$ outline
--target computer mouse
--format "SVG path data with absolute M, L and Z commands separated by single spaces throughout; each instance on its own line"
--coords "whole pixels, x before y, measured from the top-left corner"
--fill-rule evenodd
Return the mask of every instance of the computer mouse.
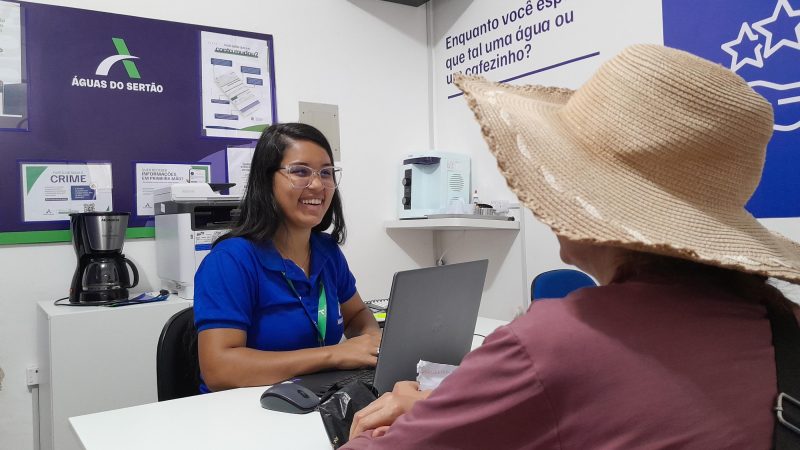
M 289 382 L 274 385 L 265 390 L 260 399 L 261 405 L 265 409 L 282 412 L 297 414 L 304 414 L 313 411 L 318 405 L 320 401 L 319 397 L 306 387 L 293 383 Z

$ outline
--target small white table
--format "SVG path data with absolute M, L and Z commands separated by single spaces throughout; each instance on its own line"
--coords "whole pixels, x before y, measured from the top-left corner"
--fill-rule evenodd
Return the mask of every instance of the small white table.
M 191 306 L 193 302 L 172 296 L 167 301 L 111 308 L 100 306 L 79 307 L 55 306 L 52 301 L 39 301 L 37 311 L 39 367 L 40 450 L 79 450 L 81 446 L 68 424 L 68 417 L 151 403 L 157 401 L 156 356 L 157 343 L 164 324 L 175 313 Z
M 69 422 L 86 450 L 199 449 L 235 449 L 240 450 L 274 448 L 279 449 L 327 449 L 331 447 L 319 414 L 293 415 L 262 409 L 259 400 L 266 386 L 237 389 L 114 410 L 69 418 Z M 478 317 L 475 333 L 485 336 L 508 322 Z M 482 343 L 483 337 L 474 336 L 473 349 Z

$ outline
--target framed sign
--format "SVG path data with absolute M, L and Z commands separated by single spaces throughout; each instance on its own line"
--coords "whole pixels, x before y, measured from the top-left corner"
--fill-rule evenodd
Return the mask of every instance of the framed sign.
M 5 213 L 0 214 L 0 244 L 69 241 L 67 212 L 93 208 L 131 212 L 129 236 L 152 236 L 152 191 L 170 181 L 228 182 L 228 147 L 252 147 L 262 130 L 277 120 L 272 35 L 214 28 L 48 5 L 0 0 L 0 80 L 3 86 L 0 116 L 0 194 Z M 60 175 L 65 184 L 57 184 Z

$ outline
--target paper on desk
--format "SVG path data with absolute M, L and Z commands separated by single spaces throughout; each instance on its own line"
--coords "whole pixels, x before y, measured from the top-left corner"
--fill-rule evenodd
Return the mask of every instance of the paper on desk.
M 457 367 L 452 365 L 436 363 L 420 360 L 417 365 L 417 381 L 420 386 L 419 390 L 428 390 L 436 388 L 448 375 L 454 371 Z

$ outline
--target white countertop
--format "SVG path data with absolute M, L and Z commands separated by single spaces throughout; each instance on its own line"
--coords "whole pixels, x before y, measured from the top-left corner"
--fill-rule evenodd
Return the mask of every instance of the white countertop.
M 86 450 L 201 449 L 235 449 L 240 450 L 274 448 L 279 449 L 327 449 L 331 448 L 319 414 L 315 412 L 304 415 L 287 414 L 263 409 L 258 401 L 266 386 L 230 390 L 69 418 L 69 422 Z M 508 322 L 479 317 L 475 329 L 476 333 L 485 336 Z M 478 347 L 484 338 L 475 335 L 472 348 Z

